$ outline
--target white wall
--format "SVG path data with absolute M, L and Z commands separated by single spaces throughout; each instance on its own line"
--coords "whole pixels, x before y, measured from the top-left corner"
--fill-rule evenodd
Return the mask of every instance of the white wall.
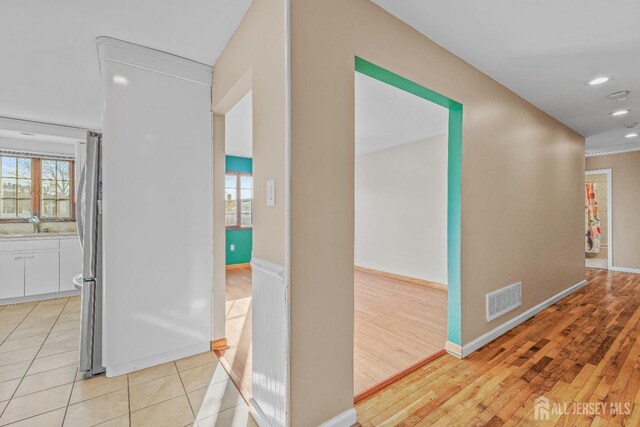
M 355 184 L 355 265 L 445 284 L 447 282 L 447 134 L 364 154 L 356 157 Z
M 103 168 L 103 235 L 104 263 L 103 358 L 108 377 L 118 375 L 209 350 L 211 337 L 212 239 L 212 157 L 210 67 L 167 54 L 114 40 L 100 38 L 99 43 L 104 99 L 102 160 Z

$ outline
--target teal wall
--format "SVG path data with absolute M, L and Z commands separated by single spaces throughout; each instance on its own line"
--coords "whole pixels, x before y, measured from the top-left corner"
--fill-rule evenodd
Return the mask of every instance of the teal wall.
M 251 259 L 252 245 L 252 229 L 244 230 L 226 230 L 226 265 L 249 263 Z M 226 171 L 234 171 L 239 172 L 252 173 L 252 159 L 248 158 L 233 156 L 226 156 Z M 231 251 L 231 245 L 235 245 L 235 250 Z

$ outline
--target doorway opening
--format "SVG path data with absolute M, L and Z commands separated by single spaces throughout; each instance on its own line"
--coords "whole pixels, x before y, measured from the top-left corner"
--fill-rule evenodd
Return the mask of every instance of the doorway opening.
M 445 353 L 445 346 L 460 345 L 460 185 L 462 105 L 452 100 L 360 58 L 356 58 L 355 77 L 355 163 L 354 310 L 355 314 L 354 363 L 354 393 L 356 402 Z
M 611 220 L 611 169 L 604 169 L 600 170 L 585 171 L 585 264 L 587 268 L 603 269 L 607 269 L 612 265 Z
M 218 352 L 221 362 L 247 401 L 251 398 L 252 392 L 252 275 L 250 263 L 252 256 L 253 234 L 253 175 L 252 94 L 250 90 L 242 99 L 225 114 L 225 200 L 224 204 L 225 214 L 225 286 L 225 334 L 228 348 Z

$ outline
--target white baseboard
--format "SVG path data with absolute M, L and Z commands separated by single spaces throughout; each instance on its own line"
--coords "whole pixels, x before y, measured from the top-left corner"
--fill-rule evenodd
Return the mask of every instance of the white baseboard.
M 323 423 L 318 427 L 350 427 L 357 423 L 357 413 L 355 408 L 351 408 Z
M 458 358 L 462 358 L 462 347 L 459 345 L 449 341 L 446 341 L 445 346 L 445 350 L 451 355 Z
M 473 352 L 497 338 L 535 315 L 560 300 L 583 287 L 587 284 L 587 280 L 583 280 L 578 283 L 566 289 L 537 305 L 504 323 L 499 326 L 464 345 L 460 348 L 457 344 L 448 342 L 446 344 L 446 348 L 449 353 L 460 358 L 466 357 Z M 457 350 L 461 350 L 458 355 Z
M 608 269 L 611 271 L 629 273 L 636 274 L 640 274 L 640 269 L 628 268 L 624 267 L 620 267 L 610 266 Z
M 267 418 L 262 411 L 258 403 L 257 403 L 252 397 L 248 403 L 249 411 L 251 415 L 257 423 L 259 427 L 272 427 L 270 423 L 268 422 Z
M 106 366 L 106 377 L 113 377 L 158 365 L 205 352 L 210 351 L 210 341 L 206 341 L 201 343 L 171 351 L 114 366 Z
M 0 300 L 0 305 L 6 305 L 37 301 L 40 301 L 53 299 L 64 298 L 73 296 L 80 295 L 80 290 L 70 290 L 66 291 L 51 293 L 11 298 L 9 298 Z

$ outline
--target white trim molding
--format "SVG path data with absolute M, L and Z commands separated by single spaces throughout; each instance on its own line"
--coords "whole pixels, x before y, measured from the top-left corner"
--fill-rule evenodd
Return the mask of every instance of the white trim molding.
M 607 174 L 607 229 L 607 269 L 612 270 L 613 260 L 613 212 L 612 169 L 610 168 L 605 169 L 589 170 L 585 171 L 585 176 L 601 174 Z
M 251 262 L 252 270 L 252 385 L 253 392 L 251 403 L 265 422 L 260 426 L 284 427 L 288 425 L 288 408 L 287 404 L 289 384 L 288 372 L 290 328 L 288 315 L 289 311 L 285 273 L 285 267 L 271 262 L 253 257 Z
M 285 278 L 285 267 L 268 261 L 253 257 L 250 264 L 251 264 L 252 270 L 258 270 L 264 273 L 274 276 L 279 279 L 284 280 Z
M 564 290 L 526 311 L 500 325 L 492 330 L 469 342 L 461 347 L 449 342 L 446 345 L 446 350 L 451 354 L 457 357 L 462 358 L 466 357 L 478 349 L 494 340 L 560 300 L 585 286 L 587 281 L 583 280 Z
M 210 87 L 212 83 L 212 67 L 192 60 L 154 49 L 110 37 L 100 36 L 96 40 L 101 71 L 103 61 L 110 61 L 122 63 L 131 66 L 166 75 Z
M 357 413 L 355 408 L 351 408 L 321 424 L 319 427 L 350 427 L 357 423 Z
M 110 367 L 106 366 L 106 377 L 113 377 L 132 372 L 169 362 L 202 353 L 210 351 L 211 341 L 206 341 L 198 344 L 152 356 Z
M 633 143 L 635 144 L 621 145 L 607 148 L 593 149 L 589 150 L 589 148 L 585 153 L 585 157 L 592 157 L 619 154 L 637 151 L 640 151 L 640 145 L 637 143 Z
M 640 269 L 630 268 L 624 267 L 620 267 L 610 266 L 609 269 L 611 271 L 621 272 L 628 273 L 636 274 L 640 274 Z

